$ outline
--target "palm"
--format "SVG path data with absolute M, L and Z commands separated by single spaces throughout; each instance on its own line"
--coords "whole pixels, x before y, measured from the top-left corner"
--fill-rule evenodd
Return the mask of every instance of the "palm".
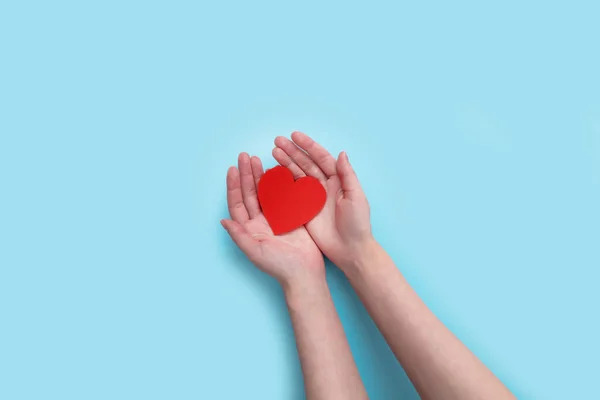
M 337 221 L 340 217 L 336 211 L 338 207 L 339 199 L 337 195 L 341 187 L 338 176 L 332 176 L 326 180 L 325 185 L 327 196 L 326 204 L 321 212 L 312 220 L 305 225 L 310 235 L 327 256 L 331 258 L 336 252 L 335 246 L 339 239 L 339 235 L 337 227 Z
M 273 155 L 278 162 L 289 169 L 296 179 L 309 175 L 320 180 L 326 189 L 327 195 L 326 203 L 323 209 L 313 220 L 306 224 L 307 229 L 313 239 L 326 256 L 336 263 L 349 256 L 357 239 L 370 235 L 369 208 L 361 188 L 346 155 L 340 156 L 337 161 L 330 153 L 306 135 L 295 131 L 292 135 L 293 142 L 283 137 L 277 137 L 275 141 L 276 147 L 273 151 Z
M 231 219 L 222 222 L 236 243 L 260 269 L 280 280 L 284 280 L 308 269 L 323 269 L 322 255 L 305 228 L 301 227 L 295 230 L 282 235 L 275 236 L 261 210 L 256 193 L 256 188 L 258 181 L 264 172 L 260 160 L 256 157 L 251 158 L 245 153 L 241 153 L 239 159 L 239 170 L 234 167 L 229 169 L 227 177 L 227 198 Z
M 318 264 L 319 258 L 322 258 L 320 251 L 305 228 L 301 227 L 290 232 L 278 236 L 274 235 L 264 215 L 261 213 L 256 217 L 244 223 L 243 226 L 246 230 L 253 237 L 257 244 L 257 248 L 260 252 L 259 257 L 267 262 L 263 264 L 271 264 L 271 259 L 277 263 L 284 259 L 288 265 L 296 267 L 303 264 L 312 265 Z

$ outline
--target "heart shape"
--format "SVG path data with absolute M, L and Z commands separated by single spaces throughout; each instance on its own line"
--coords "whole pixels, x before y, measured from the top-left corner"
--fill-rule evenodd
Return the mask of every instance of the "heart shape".
M 314 218 L 324 206 L 326 201 L 326 191 L 322 184 L 314 177 L 303 177 L 295 181 L 290 170 L 282 166 L 278 166 L 266 171 L 258 183 L 258 199 L 264 215 L 274 234 L 279 235 L 293 230 L 305 224 Z

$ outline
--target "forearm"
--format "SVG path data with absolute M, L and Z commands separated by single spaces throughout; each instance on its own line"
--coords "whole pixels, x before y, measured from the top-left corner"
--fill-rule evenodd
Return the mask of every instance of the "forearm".
M 399 361 L 402 365 L 421 396 L 425 399 L 502 399 L 513 398 L 512 394 L 500 382 L 432 313 L 409 285 L 386 252 L 377 243 L 371 243 L 353 265 L 345 269 L 349 279 Z
M 305 383 L 306 398 L 310 400 L 366 399 L 367 395 L 352 356 L 344 331 L 336 311 L 324 276 L 318 278 L 300 281 L 284 286 L 285 296 L 295 334 L 297 346 Z

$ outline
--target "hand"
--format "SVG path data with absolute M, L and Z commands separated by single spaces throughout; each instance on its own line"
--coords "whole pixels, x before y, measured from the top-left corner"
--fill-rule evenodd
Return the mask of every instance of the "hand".
M 227 199 L 231 220 L 224 219 L 220 222 L 238 246 L 258 268 L 277 279 L 285 288 L 301 279 L 317 277 L 325 280 L 324 263 L 323 256 L 304 227 L 299 228 L 286 234 L 274 236 L 259 206 L 256 187 L 260 178 L 264 173 L 261 161 L 258 157 L 251 157 L 246 153 L 240 153 L 238 160 L 239 171 L 236 167 L 230 167 L 227 174 Z
M 274 158 L 282 165 L 290 169 L 295 179 L 308 175 L 319 179 L 325 187 L 327 192 L 327 199 L 324 209 L 312 220 L 306 226 L 308 232 L 318 246 L 328 258 L 343 270 L 359 257 L 360 253 L 374 242 L 371 231 L 369 205 L 355 173 L 345 152 L 340 153 L 337 160 L 325 149 L 305 134 L 296 131 L 292 135 L 293 142 L 282 136 L 276 138 L 273 153 Z

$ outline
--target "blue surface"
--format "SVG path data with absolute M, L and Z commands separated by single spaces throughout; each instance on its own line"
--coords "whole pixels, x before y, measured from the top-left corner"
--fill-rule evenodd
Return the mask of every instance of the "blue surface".
M 272 138 L 298 129 L 309 133 L 333 152 L 348 151 L 370 199 L 375 234 L 434 312 L 491 367 L 521 399 L 598 398 L 600 275 L 600 79 L 598 2 L 496 2 L 383 3 L 181 2 L 8 2 L 0 4 L 0 399 L 301 399 L 302 383 L 290 325 L 279 288 L 244 259 L 221 229 L 218 220 L 226 215 L 224 174 L 241 150 L 261 156 L 272 167 Z M 373 399 L 412 398 L 416 395 L 343 276 L 330 267 L 330 284 L 361 372 Z

